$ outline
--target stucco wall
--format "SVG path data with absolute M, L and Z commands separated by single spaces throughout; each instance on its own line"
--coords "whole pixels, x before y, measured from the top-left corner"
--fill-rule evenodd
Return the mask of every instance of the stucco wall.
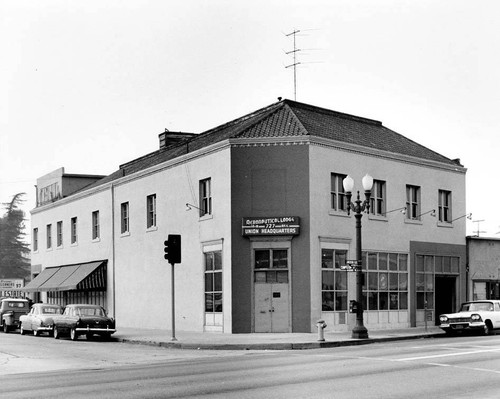
M 301 235 L 293 237 L 291 248 L 291 328 L 293 332 L 310 332 L 309 318 L 310 312 L 309 253 L 309 197 L 308 147 L 304 145 L 291 145 L 283 146 L 269 145 L 271 146 L 233 147 L 231 153 L 232 175 L 232 198 L 231 202 L 233 237 L 232 241 L 233 263 L 233 332 L 252 332 L 252 280 L 251 247 L 249 238 L 242 237 L 241 228 L 242 217 L 261 216 L 299 216 L 301 221 Z M 268 175 L 268 181 L 264 180 Z

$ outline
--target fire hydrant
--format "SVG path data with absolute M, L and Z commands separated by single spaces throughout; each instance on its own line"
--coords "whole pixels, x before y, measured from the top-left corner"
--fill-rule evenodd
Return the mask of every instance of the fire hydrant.
M 318 329 L 318 341 L 325 341 L 324 334 L 324 330 L 327 326 L 327 325 L 324 320 L 318 320 L 316 324 Z

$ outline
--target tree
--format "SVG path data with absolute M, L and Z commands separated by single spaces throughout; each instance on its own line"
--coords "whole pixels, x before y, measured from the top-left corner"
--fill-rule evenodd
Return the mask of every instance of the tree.
M 24 223 L 25 219 L 25 213 L 19 206 L 24 202 L 23 197 L 26 193 L 19 193 L 13 196 L 12 202 L 2 204 L 6 210 L 4 216 L 0 217 L 0 278 L 27 278 L 30 274 L 30 263 L 29 259 L 30 249 L 28 245 L 24 240 L 26 235 L 24 231 L 25 227 Z

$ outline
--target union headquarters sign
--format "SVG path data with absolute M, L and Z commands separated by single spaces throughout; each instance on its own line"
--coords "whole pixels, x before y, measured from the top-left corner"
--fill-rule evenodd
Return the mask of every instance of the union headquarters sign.
M 296 216 L 289 216 L 285 217 L 244 217 L 242 220 L 242 236 L 275 235 L 298 235 L 300 232 L 300 218 Z

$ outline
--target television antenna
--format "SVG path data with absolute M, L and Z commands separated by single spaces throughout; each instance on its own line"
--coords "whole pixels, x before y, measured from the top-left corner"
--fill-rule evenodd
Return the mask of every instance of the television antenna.
M 289 51 L 285 51 L 285 55 L 292 55 L 294 61 L 290 64 L 285 66 L 285 68 L 293 68 L 294 93 L 294 101 L 298 100 L 297 99 L 297 66 L 305 63 L 298 61 L 297 56 L 298 52 L 302 51 L 304 49 L 297 48 L 297 43 L 296 38 L 299 33 L 306 31 L 314 30 L 316 29 L 309 29 L 303 30 L 295 29 L 290 33 L 284 35 L 287 37 L 293 37 L 293 49 Z M 315 49 L 305 49 L 308 50 L 317 50 Z M 306 63 L 312 63 L 311 61 Z
M 486 233 L 486 231 L 481 231 L 480 228 L 480 223 L 486 221 L 484 220 L 474 220 L 471 222 L 476 223 L 477 223 L 477 230 L 472 232 L 477 234 L 473 236 L 478 237 L 480 236 L 480 233 Z

